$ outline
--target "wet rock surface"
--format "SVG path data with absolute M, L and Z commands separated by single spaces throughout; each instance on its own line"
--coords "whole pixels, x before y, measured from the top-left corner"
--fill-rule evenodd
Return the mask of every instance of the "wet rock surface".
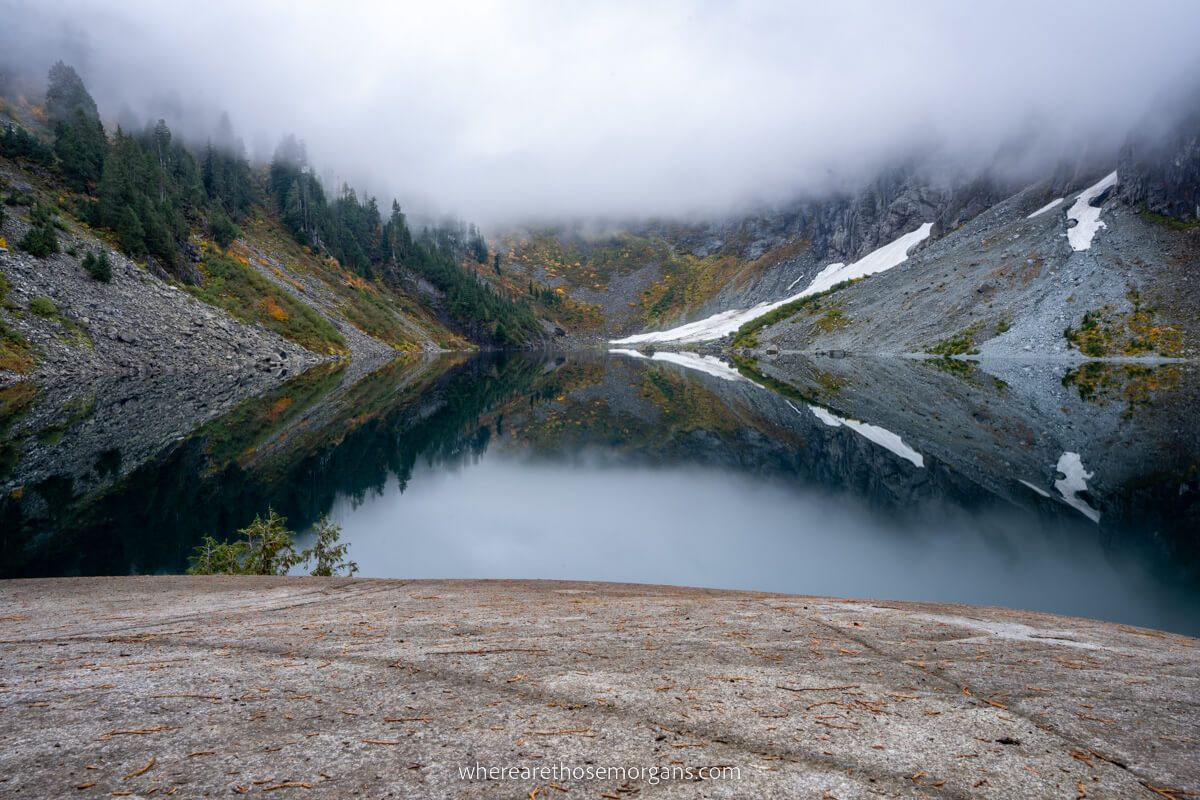
M 2 583 L 4 691 L 0 696 L 0 792 L 15 797 L 275 794 L 306 797 L 890 797 L 1105 798 L 1182 797 L 1200 788 L 1197 748 L 1200 641 L 1186 637 L 1080 619 L 982 607 L 879 602 L 631 585 L 559 582 L 147 577 L 13 581 Z M 634 778 L 471 780 L 458 771 L 478 764 L 499 767 L 737 767 L 738 775 L 705 781 Z

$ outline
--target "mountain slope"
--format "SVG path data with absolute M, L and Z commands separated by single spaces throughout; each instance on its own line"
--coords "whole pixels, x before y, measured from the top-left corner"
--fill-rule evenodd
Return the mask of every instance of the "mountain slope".
M 1035 185 L 1003 201 L 960 228 L 914 253 L 900 267 L 847 287 L 787 318 L 775 320 L 756 333 L 756 346 L 802 351 L 831 350 L 882 353 L 926 352 L 949 356 L 977 352 L 989 356 L 1079 354 L 1090 356 L 1189 356 L 1200 352 L 1200 339 L 1195 292 L 1200 276 L 1200 230 L 1177 230 L 1151 220 L 1123 203 L 1103 180 L 1045 212 L 1048 185 Z
M 529 282 L 516 288 L 480 267 L 491 260 L 486 241 L 474 226 L 451 218 L 413 229 L 395 200 L 385 218 L 373 196 L 359 197 L 348 185 L 329 191 L 308 163 L 304 145 L 293 136 L 284 136 L 270 164 L 251 164 L 225 116 L 207 143 L 181 140 L 161 118 L 141 128 L 124 113 L 121 125 L 107 123 L 76 70 L 58 61 L 52 68 L 42 102 L 33 81 L 4 84 L 0 105 L 0 377 L 7 382 L 20 373 L 89 370 L 172 371 L 254 363 L 266 370 L 333 357 L 384 357 L 396 352 L 534 346 L 555 333 L 555 318 L 568 303 L 542 303 L 544 288 Z M 208 305 L 203 309 L 187 302 L 179 289 Z M 212 319 L 221 335 L 208 336 Z
M 104 234 L 62 212 L 55 214 L 60 252 L 37 258 L 12 245 L 25 237 L 32 225 L 30 204 L 57 205 L 53 185 L 13 163 L 0 158 L 0 191 L 18 203 L 8 206 L 2 233 L 9 246 L 0 252 L 0 270 L 5 286 L 0 322 L 24 355 L 16 371 L 54 373 L 90 371 L 163 372 L 242 368 L 284 373 L 316 363 L 321 357 L 380 356 L 399 351 L 432 350 L 470 346 L 403 292 L 363 281 L 335 263 L 316 257 L 291 241 L 269 214 L 261 210 L 243 229 L 244 236 L 225 250 L 197 234 L 192 237 L 201 281 L 193 286 L 154 272 L 123 255 Z M 82 267 L 84 257 L 103 252 L 111 265 L 111 281 L 94 280 Z
M 1082 145 L 1040 177 L 1018 178 L 1002 158 L 983 172 L 947 173 L 932 156 L 888 171 L 856 191 L 835 193 L 718 221 L 687 223 L 648 222 L 589 227 L 580 225 L 513 232 L 499 239 L 511 269 L 554 285 L 559 293 L 597 305 L 605 319 L 592 330 L 617 345 L 728 346 L 739 326 L 756 320 L 735 345 L 804 350 L 850 349 L 876 353 L 919 351 L 947 355 L 971 352 L 993 338 L 985 354 L 1184 355 L 1195 352 L 1198 326 L 1192 277 L 1200 266 L 1195 232 L 1200 214 L 1200 113 L 1169 113 L 1147 122 L 1120 151 L 1095 152 Z M 810 296 L 836 289 L 836 298 Z

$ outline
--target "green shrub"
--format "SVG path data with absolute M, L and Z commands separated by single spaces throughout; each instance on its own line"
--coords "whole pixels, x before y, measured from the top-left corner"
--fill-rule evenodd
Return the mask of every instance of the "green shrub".
M 59 252 L 57 236 L 52 223 L 31 228 L 22 239 L 18 242 L 18 246 L 35 257 L 42 258 Z
M 338 544 L 342 529 L 323 515 L 317 525 L 317 539 L 312 548 L 299 552 L 293 546 L 294 533 L 286 527 L 286 519 L 269 508 L 267 517 L 256 516 L 253 523 L 237 532 L 245 541 L 221 542 L 210 536 L 205 536 L 201 545 L 195 548 L 187 573 L 191 575 L 222 574 L 249 575 L 285 575 L 297 564 L 313 565 L 310 575 L 332 577 L 341 573 L 352 575 L 358 571 L 357 563 L 345 560 L 349 544 Z
M 353 575 L 359 570 L 356 562 L 345 560 L 350 545 L 338 543 L 341 533 L 341 527 L 331 521 L 323 515 L 318 522 L 316 530 L 317 538 L 312 548 L 303 552 L 306 567 L 311 560 L 314 564 L 310 574 L 314 576 L 335 576 L 344 571 L 346 575 Z
M 1182 219 L 1156 213 L 1150 211 L 1143 205 L 1138 214 L 1146 221 L 1176 231 L 1186 231 L 1200 227 L 1200 219 Z
M 857 282 L 861 279 L 851 279 L 837 283 L 826 290 L 791 301 L 744 324 L 736 332 L 732 345 L 737 348 L 758 346 L 757 332 L 768 326 L 788 319 L 806 307 L 814 305 L 821 299 Z M 833 327 L 823 329 L 829 330 L 846 322 L 844 313 L 840 310 L 831 316 L 828 322 Z
M 223 248 L 228 248 L 231 243 L 241 235 L 240 231 L 224 211 L 218 208 L 213 214 L 209 224 L 209 230 L 215 241 Z
M 39 258 L 48 256 L 59 252 L 55 215 L 52 209 L 40 203 L 35 203 L 31 211 L 31 228 L 18 244 L 20 248 Z
M 106 283 L 111 281 L 112 274 L 110 262 L 106 251 L 100 249 L 99 253 L 89 251 L 85 256 L 82 262 L 84 268 L 92 278 Z
M 29 304 L 29 311 L 35 315 L 42 318 L 55 318 L 58 314 L 58 309 L 51 299 L 46 297 L 36 297 L 31 300 Z

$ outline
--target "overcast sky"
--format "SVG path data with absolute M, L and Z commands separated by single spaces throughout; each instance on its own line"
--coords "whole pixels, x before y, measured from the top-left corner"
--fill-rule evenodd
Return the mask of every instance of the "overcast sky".
M 267 158 L 282 132 L 305 139 L 317 171 L 367 186 L 372 192 L 493 224 L 565 216 L 715 213 L 746 203 L 778 200 L 852 178 L 920 147 L 936 145 L 949 163 L 976 166 L 1013 137 L 1036 138 L 1033 156 L 1046 159 L 1090 137 L 1112 144 L 1152 106 L 1200 72 L 1200 3 L 1193 0 L 979 2 L 975 0 L 745 3 L 666 0 L 392 3 L 205 0 L 0 0 L 0 62 L 18 60 L 41 74 L 57 57 L 75 63 L 110 121 L 126 106 L 140 115 L 164 114 L 202 134 L 224 108 L 254 155 Z

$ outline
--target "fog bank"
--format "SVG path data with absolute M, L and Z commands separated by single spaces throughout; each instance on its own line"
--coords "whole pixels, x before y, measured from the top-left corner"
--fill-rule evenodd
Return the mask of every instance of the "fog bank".
M 913 152 L 935 148 L 944 164 L 975 171 L 1007 147 L 1009 167 L 1030 168 L 1087 147 L 1109 147 L 1197 75 L 1200 4 L 1187 0 L 964 3 L 938 0 L 898 3 L 538 2 L 339 3 L 213 2 L 190 4 L 134 0 L 101 4 L 84 0 L 0 0 L 0 64 L 41 74 L 59 58 L 77 66 L 109 121 L 130 110 L 140 117 L 162 116 L 197 139 L 210 135 L 224 109 L 253 155 L 267 159 L 281 133 L 302 137 L 319 172 L 432 211 L 451 211 L 491 225 L 557 217 L 710 214 L 839 185 Z

